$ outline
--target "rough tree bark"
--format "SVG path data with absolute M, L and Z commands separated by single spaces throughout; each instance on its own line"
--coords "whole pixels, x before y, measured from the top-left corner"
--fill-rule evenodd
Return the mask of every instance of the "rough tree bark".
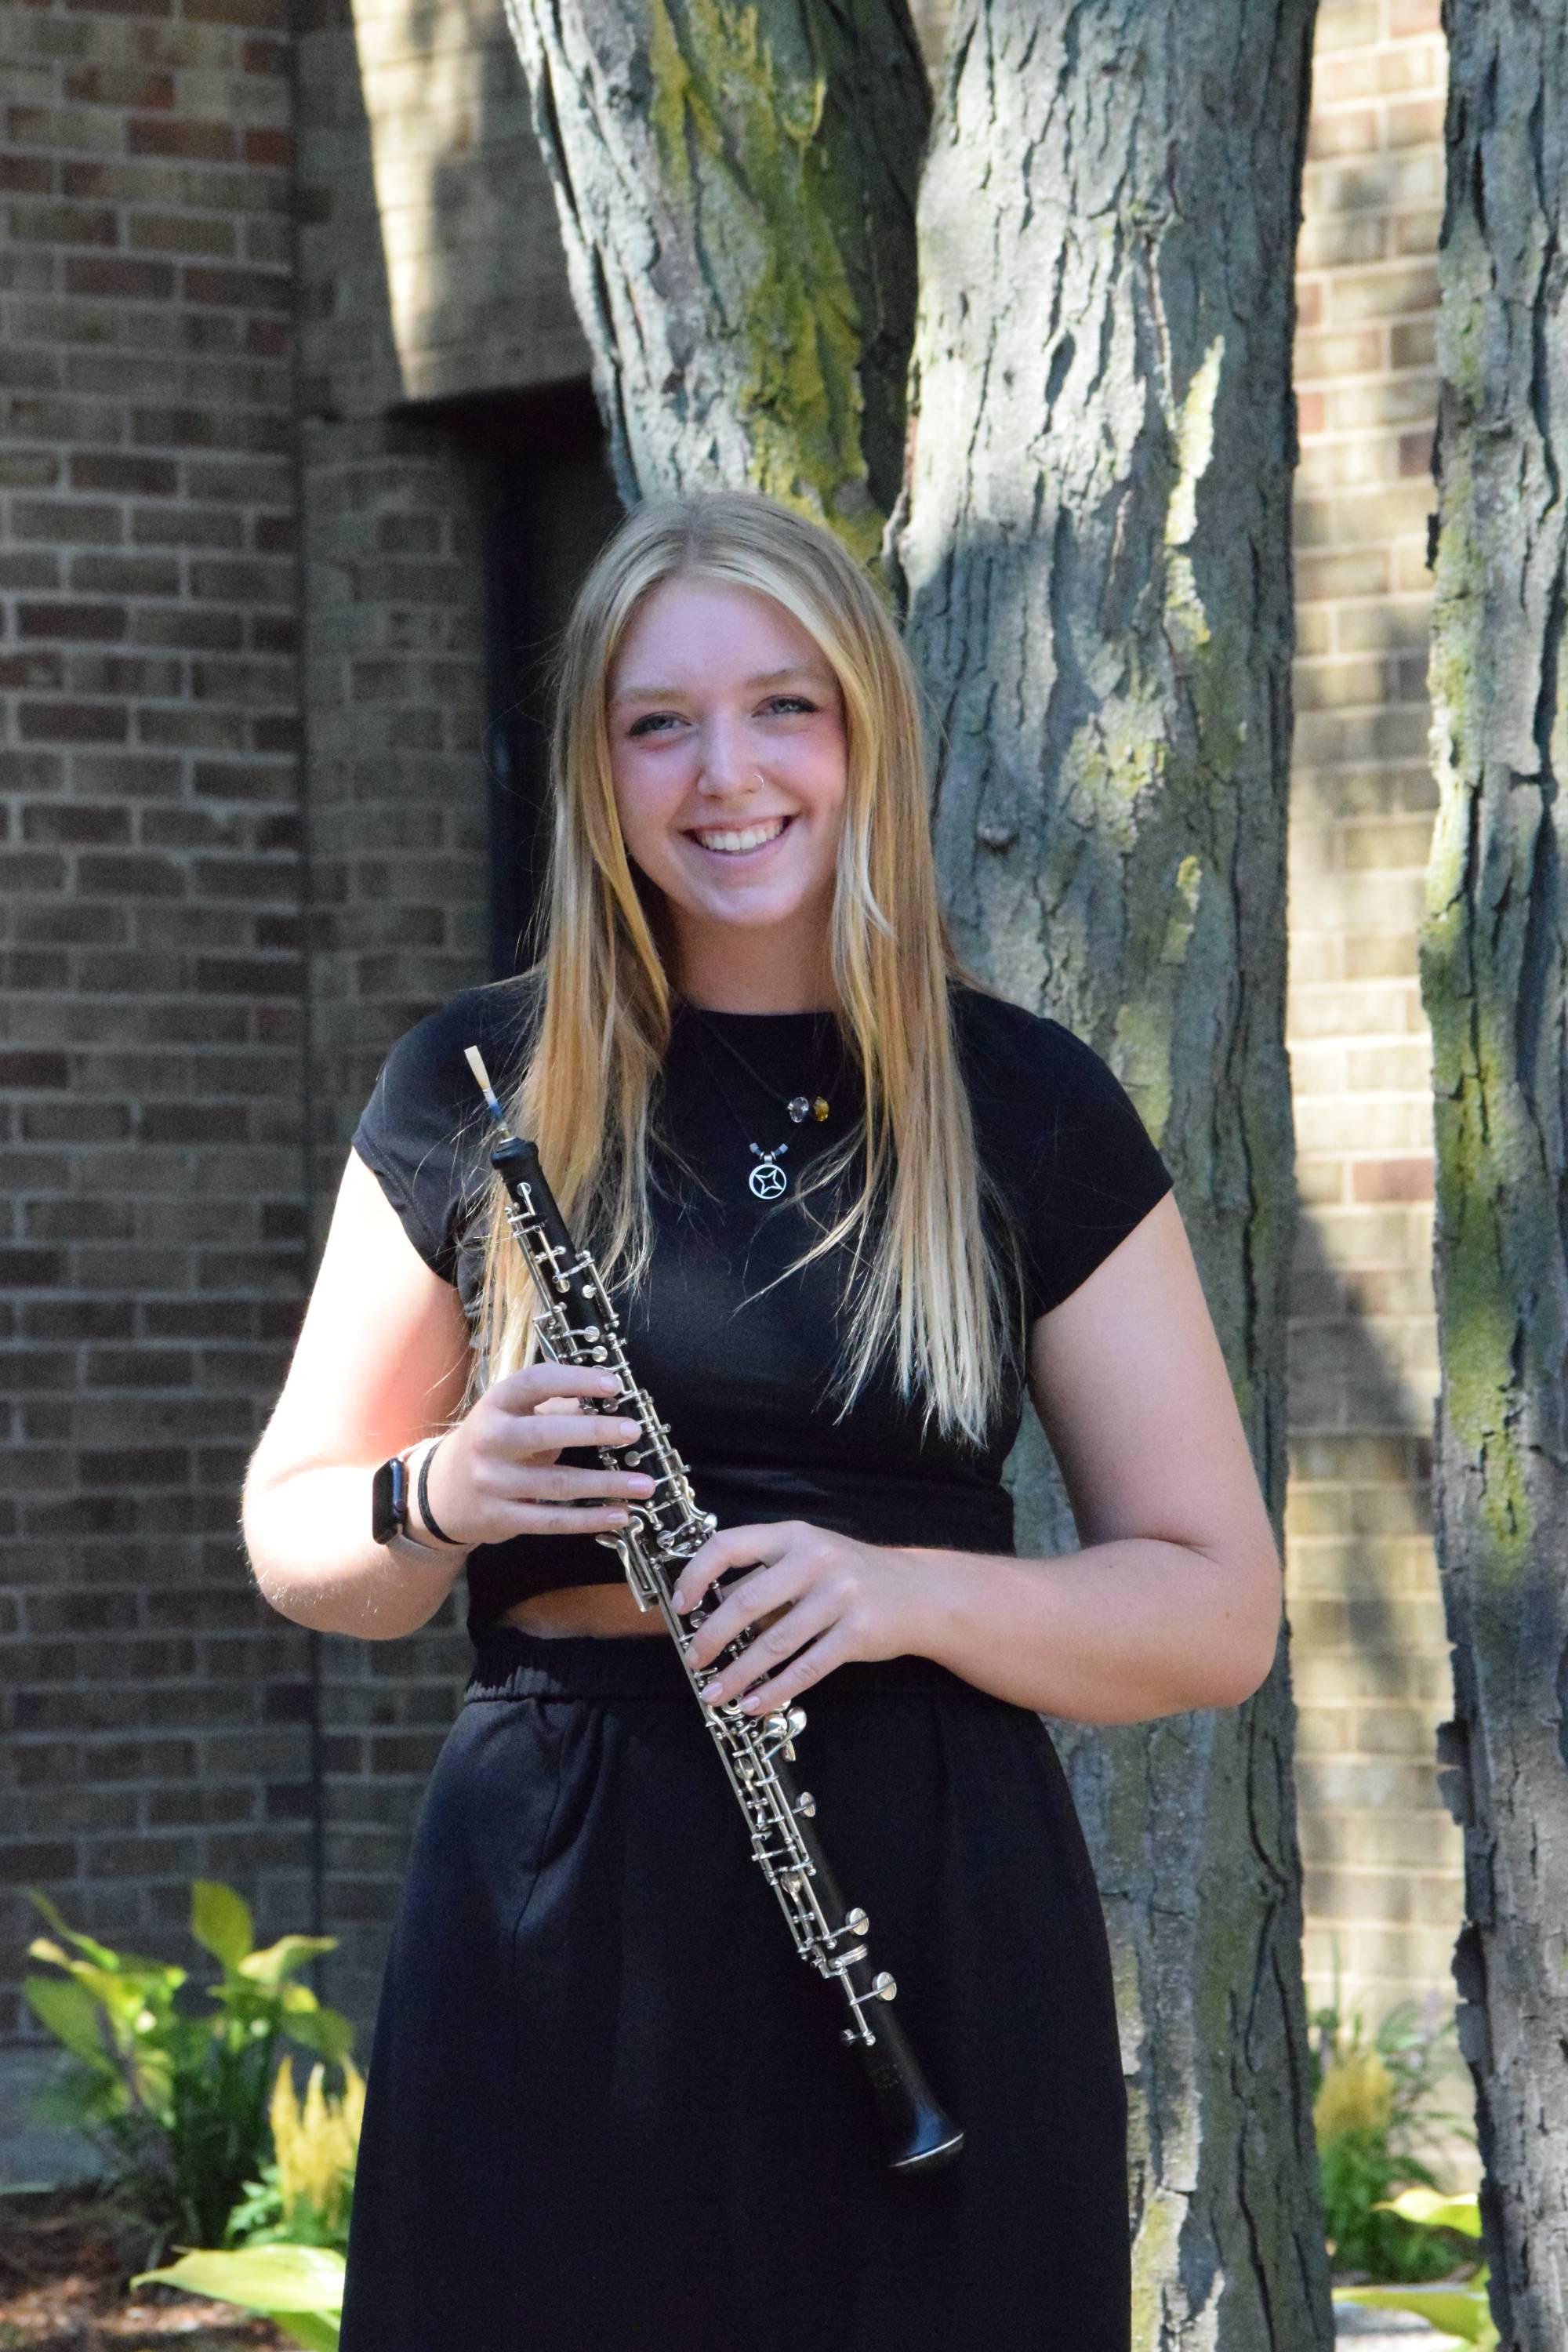
M 1439 800 L 1421 963 L 1434 1045 L 1437 1177 L 1436 1283 L 1443 1384 L 1436 1428 L 1438 1556 L 1456 1669 L 1456 1717 L 1438 1736 L 1449 1798 L 1466 1835 L 1466 1920 L 1456 1953 L 1461 2042 L 1475 2081 L 1493 2311 L 1505 2352 L 1561 2352 L 1568 2334 L 1568 1600 L 1563 1564 L 1568 1514 L 1568 962 L 1558 800 L 1568 764 L 1568 717 L 1560 671 L 1568 593 L 1568 520 L 1562 494 L 1568 394 L 1564 183 L 1568 178 L 1568 8 L 1559 0 L 1471 0 L 1444 10 L 1450 47 L 1447 210 L 1441 249 L 1439 515 L 1431 680 Z
M 1119 0 L 1042 8 L 1037 0 L 959 0 L 920 206 L 921 298 L 911 396 L 915 457 L 898 550 L 910 601 L 910 639 L 945 735 L 934 806 L 939 863 L 963 950 L 1010 996 L 1060 1017 L 1119 1068 L 1172 1167 L 1262 1476 L 1276 1509 L 1283 1493 L 1283 1310 L 1292 1193 L 1290 1108 L 1283 1040 L 1285 852 L 1289 739 L 1292 268 L 1309 83 L 1312 0 Z M 1108 1905 L 1131 2101 L 1138 2347 L 1290 2352 L 1333 2339 L 1307 2094 L 1289 1692 L 1284 1646 L 1270 1683 L 1244 1710 L 1198 1713 L 1116 1733 L 1058 1728 Z M 1072 1539 L 1043 1448 L 1018 1474 L 1021 1549 Z
M 875 554 L 902 474 L 906 375 L 915 303 L 915 194 L 931 102 L 929 82 L 903 0 L 507 0 L 555 192 L 576 304 L 587 333 L 619 486 L 625 499 L 747 481 L 829 522 L 863 558 Z

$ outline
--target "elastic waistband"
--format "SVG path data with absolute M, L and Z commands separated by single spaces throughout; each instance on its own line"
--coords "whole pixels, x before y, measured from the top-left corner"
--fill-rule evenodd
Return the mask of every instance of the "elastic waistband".
M 556 1698 L 598 1701 L 677 1700 L 696 1705 L 674 1644 L 663 1635 L 539 1637 L 512 1626 L 496 1625 L 477 1633 L 475 1666 L 465 1695 L 468 1702 Z M 905 1656 L 893 1660 L 848 1662 L 804 1696 L 803 1703 L 813 1706 L 887 1696 L 920 1690 L 983 1696 L 933 1660 Z

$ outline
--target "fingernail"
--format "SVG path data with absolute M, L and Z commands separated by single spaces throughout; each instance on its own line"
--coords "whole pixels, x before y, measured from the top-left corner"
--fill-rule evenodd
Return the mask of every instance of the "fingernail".
M 641 1425 L 639 1421 L 628 1419 L 618 1420 L 616 1425 L 617 1433 L 629 1436 L 635 1436 L 640 1433 Z
M 634 1474 L 629 1482 L 630 1492 L 639 1496 L 652 1495 L 655 1487 L 655 1482 L 652 1477 L 642 1474 Z
M 626 1510 L 621 1509 L 610 1510 L 608 1516 L 610 1525 L 625 1525 L 628 1523 L 630 1515 Z

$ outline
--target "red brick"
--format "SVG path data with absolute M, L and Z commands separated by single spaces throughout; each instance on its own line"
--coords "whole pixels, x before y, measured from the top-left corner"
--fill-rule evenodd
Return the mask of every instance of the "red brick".
M 1375 152 L 1380 143 L 1381 127 L 1377 110 L 1369 108 L 1313 116 L 1310 121 L 1307 149 L 1309 161 Z
M 128 614 L 124 605 L 96 604 L 18 604 L 16 610 L 16 629 L 21 637 L 47 637 L 92 641 L 117 641 L 125 635 Z
M 10 894 L 49 893 L 63 890 L 68 880 L 68 868 L 64 859 L 50 853 L 27 851 L 0 853 L 0 882 Z
M 225 421 L 215 410 L 189 408 L 137 408 L 132 410 L 131 436 L 135 443 L 191 448 L 212 445 L 223 437 Z
M 1358 1202 L 1429 1202 L 1433 1197 L 1433 1162 L 1430 1156 L 1374 1161 L 1360 1160 L 1352 1163 L 1352 1199 Z
M 1439 96 L 1429 99 L 1391 104 L 1388 110 L 1388 144 L 1393 148 L 1421 144 L 1437 144 L 1443 140 L 1445 126 L 1445 100 Z
M 0 1050 L 0 1086 L 25 1088 L 63 1088 L 69 1083 L 69 1066 L 64 1053 L 28 1052 L 24 1050 Z
M 237 650 L 243 645 L 243 625 L 238 614 L 214 609 L 201 603 L 146 606 L 136 612 L 133 634 L 138 644 L 205 651 Z
M 178 487 L 178 468 L 173 461 L 110 452 L 77 452 L 70 457 L 70 480 L 72 488 L 148 496 L 174 496 Z
M 129 720 L 126 709 L 110 704 L 62 702 L 22 702 L 16 714 L 22 740 L 65 742 L 124 742 L 129 735 Z
M 234 131 L 228 124 L 178 116 L 166 121 L 154 117 L 133 118 L 127 125 L 127 149 L 132 155 L 158 155 L 222 162 L 234 161 L 237 150 Z
M 86 207 L 66 202 L 38 205 L 18 205 L 11 207 L 10 234 L 18 242 L 46 244 L 113 246 L 118 242 L 119 224 L 117 213 L 110 207 Z
M 289 0 L 185 0 L 184 14 L 188 21 L 221 24 L 254 30 L 284 33 L 289 28 Z
M 0 154 L 0 190 L 29 194 L 47 194 L 54 185 L 54 165 L 47 158 L 13 154 Z
M 90 296 L 120 296 L 133 299 L 167 300 L 174 291 L 174 272 L 170 264 L 126 258 L 86 257 L 67 260 L 66 283 L 68 293 Z
M 267 128 L 258 128 L 246 131 L 243 140 L 243 157 L 246 163 L 282 170 L 289 169 L 292 162 L 292 142 L 288 131 Z
M 93 555 L 77 555 L 70 566 L 70 586 L 78 592 L 133 596 L 173 597 L 180 592 L 180 568 L 175 558 Z
M 121 843 L 130 840 L 131 813 L 123 808 L 67 800 L 34 803 L 24 810 L 24 839 L 58 844 Z
M 167 109 L 174 105 L 174 80 L 170 73 L 148 73 L 95 66 L 67 72 L 64 84 L 65 95 L 73 101 L 137 108 Z
M 293 300 L 289 279 L 282 272 L 214 268 L 187 265 L 183 273 L 183 292 L 186 301 L 247 309 L 289 310 Z
M 132 216 L 128 241 L 132 249 L 227 258 L 236 249 L 237 235 L 235 223 L 226 217 L 186 213 L 162 214 L 143 213 Z
M 44 692 L 60 688 L 64 682 L 60 657 L 58 652 L 35 650 L 26 655 L 0 656 L 0 688 L 15 691 Z
M 1440 0 L 1390 0 L 1389 33 L 1393 38 L 1401 39 L 1429 33 L 1438 33 L 1442 30 Z

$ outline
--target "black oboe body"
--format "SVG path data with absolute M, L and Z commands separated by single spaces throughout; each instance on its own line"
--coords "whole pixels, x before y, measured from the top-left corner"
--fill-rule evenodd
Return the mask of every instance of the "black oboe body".
M 777 1897 L 799 1955 L 840 1990 L 848 2014 L 841 2035 L 864 2064 L 893 2170 L 907 2174 L 932 2169 L 960 2153 L 964 2137 L 938 2106 L 892 2010 L 895 1981 L 870 1965 L 867 1914 L 845 1902 L 813 1827 L 814 1800 L 793 1779 L 794 1742 L 805 1724 L 798 1706 L 756 1718 L 733 1703 L 702 1710 L 748 1826 L 752 1854 Z M 658 1610 L 699 1698 L 706 1679 L 747 1645 L 732 1643 L 719 1662 L 700 1672 L 689 1664 L 689 1643 L 708 1608 L 682 1619 L 670 1598 L 685 1562 L 714 1530 L 716 1520 L 697 1507 L 684 1463 L 626 1362 L 616 1316 L 591 1255 L 574 1243 L 542 1172 L 535 1145 L 509 1135 L 489 1156 L 509 1197 L 508 1223 L 528 1262 L 542 1300 L 533 1323 L 542 1352 L 554 1361 L 603 1367 L 619 1376 L 619 1392 L 599 1408 L 584 1399 L 581 1409 L 636 1417 L 642 1430 L 634 1450 L 599 1449 L 605 1466 L 641 1465 L 657 1480 L 652 1496 L 631 1504 L 627 1528 L 595 1538 L 617 1552 L 639 1607 Z M 469 1055 L 493 1110 L 498 1109 L 476 1055 Z

